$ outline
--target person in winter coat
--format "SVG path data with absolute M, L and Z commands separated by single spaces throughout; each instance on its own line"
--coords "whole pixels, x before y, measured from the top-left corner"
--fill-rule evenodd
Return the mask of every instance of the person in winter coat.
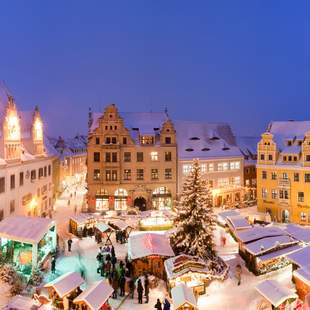
M 242 269 L 240 264 L 238 264 L 236 265 L 235 274 L 236 278 L 238 282 L 238 287 L 241 283 L 241 273 Z
M 71 251 L 72 242 L 73 242 L 71 238 L 69 238 L 67 242 L 68 248 L 68 252 L 72 252 Z
M 162 310 L 162 305 L 159 299 L 157 299 L 157 301 L 154 307 L 155 308 L 158 310 Z
M 118 281 L 117 277 L 117 273 L 115 272 L 114 272 L 112 280 L 112 287 L 114 290 L 112 296 L 112 298 L 116 299 L 117 297 Z
M 129 294 L 131 299 L 135 298 L 134 297 L 135 283 L 134 278 L 130 278 L 128 285 L 129 287 Z
M 147 273 L 145 276 L 144 283 L 144 287 L 145 299 L 146 299 L 145 303 L 148 303 L 149 301 L 149 281 Z
M 115 250 L 113 245 L 112 244 L 111 251 L 111 256 L 113 257 L 114 256 L 115 258 Z
M 163 310 L 170 310 L 170 303 L 167 298 L 165 298 L 164 303 L 164 305 Z
M 55 273 L 56 267 L 55 269 L 56 265 L 56 259 L 53 255 L 51 263 L 51 271 L 54 275 Z
M 115 266 L 117 262 L 117 258 L 116 257 L 112 255 L 111 260 L 112 266 L 114 270 L 115 268 Z
M 139 279 L 137 285 L 138 299 L 138 303 L 141 304 L 143 303 L 143 285 L 142 287 L 141 279 Z
M 124 276 L 121 276 L 119 279 L 120 297 L 121 296 L 125 296 L 125 286 L 126 280 Z

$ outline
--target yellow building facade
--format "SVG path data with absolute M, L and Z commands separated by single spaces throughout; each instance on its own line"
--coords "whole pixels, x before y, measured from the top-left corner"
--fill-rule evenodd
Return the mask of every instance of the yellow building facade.
M 289 222 L 304 225 L 310 225 L 310 122 L 299 122 L 292 121 L 288 122 L 274 122 L 269 125 L 268 131 L 262 134 L 262 138 L 258 144 L 257 175 L 257 188 L 258 210 L 262 212 L 266 212 L 270 213 L 272 220 L 279 222 Z

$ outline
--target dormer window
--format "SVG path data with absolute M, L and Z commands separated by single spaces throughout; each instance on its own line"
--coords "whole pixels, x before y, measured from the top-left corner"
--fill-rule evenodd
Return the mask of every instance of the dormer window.
M 195 141 L 200 140 L 200 138 L 198 137 L 191 137 L 190 140 Z
M 187 148 L 186 150 L 185 148 L 185 151 L 190 152 L 195 151 L 191 148 Z
M 171 144 L 171 137 L 165 137 L 165 144 Z
M 219 140 L 219 137 L 215 136 L 214 136 L 209 139 L 211 140 Z
M 200 151 L 209 151 L 211 149 L 209 148 L 204 148 Z
M 221 149 L 224 151 L 230 150 L 230 148 L 226 146 L 225 146 Z
M 152 129 L 155 131 L 158 131 L 160 129 L 157 127 Z
M 292 141 L 290 139 L 288 142 L 287 140 L 287 145 L 290 146 L 292 145 Z
M 154 144 L 154 137 L 152 136 L 141 136 L 140 141 L 141 144 L 144 145 L 150 145 Z

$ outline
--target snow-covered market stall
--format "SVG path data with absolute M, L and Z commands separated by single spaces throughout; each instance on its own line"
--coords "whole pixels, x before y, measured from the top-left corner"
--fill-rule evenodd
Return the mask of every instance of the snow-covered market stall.
M 253 228 L 236 232 L 236 237 L 239 243 L 239 254 L 244 259 L 249 270 L 258 275 L 267 273 L 281 268 L 287 266 L 290 262 L 286 259 L 286 255 L 300 249 L 301 247 L 295 239 L 279 228 L 275 227 L 263 227 L 259 226 Z
M 297 295 L 294 291 L 284 286 L 283 286 L 276 281 L 274 280 L 265 280 L 256 286 L 256 290 L 263 296 L 268 303 L 274 307 L 273 309 L 280 309 L 280 306 L 287 303 L 291 303 L 296 300 L 298 296 Z
M 42 305 L 44 304 L 38 303 L 32 298 L 19 295 L 15 295 L 10 301 L 2 310 L 12 310 L 12 309 L 16 310 L 35 309 L 45 310 L 49 310 L 51 309 L 50 304 Z
M 141 219 L 139 223 L 139 226 L 140 230 L 145 231 L 152 231 L 169 230 L 173 225 L 173 220 L 175 216 L 173 212 L 170 210 L 151 210 L 147 211 L 141 212 Z
M 99 240 L 101 239 L 105 246 L 106 245 L 112 245 L 111 236 L 114 231 L 114 229 L 110 226 L 109 225 L 102 222 L 99 222 L 95 224 L 95 235 L 97 235 L 96 239 L 97 237 L 98 239 L 98 235 L 100 236 L 99 239 Z
M 73 301 L 82 291 L 79 287 L 84 283 L 84 279 L 76 272 L 70 272 L 65 274 L 46 284 L 44 287 L 48 289 L 49 298 L 52 300 L 53 305 L 61 309 L 64 308 L 64 305 L 70 305 Z
M 186 285 L 182 283 L 179 283 L 178 285 L 173 288 L 172 288 L 171 292 L 173 304 L 173 309 L 176 310 L 198 310 L 197 302 L 192 289 Z
M 138 276 L 142 275 L 146 273 L 152 274 L 162 279 L 164 278 L 164 262 L 167 258 L 175 256 L 171 247 L 169 239 L 163 234 L 151 232 L 140 232 L 142 233 L 130 234 L 128 242 L 128 257 L 132 262 L 133 266 L 133 270 L 134 276 Z
M 70 217 L 69 224 L 69 232 L 79 237 L 85 237 L 89 234 L 89 230 L 93 230 L 95 223 L 96 225 L 96 220 L 93 215 L 84 213 L 80 213 L 82 214 L 75 215 Z
M 30 276 L 33 270 L 41 265 L 49 258 L 50 254 L 55 252 L 57 244 L 56 227 L 54 221 L 46 218 L 34 217 L 15 216 L 13 217 L 9 217 L 0 222 L 0 244 L 1 256 L 5 258 L 6 262 L 9 262 L 13 264 L 18 272 L 22 272 L 25 276 Z
M 133 229 L 133 226 L 126 222 L 126 221 L 119 219 L 113 219 L 108 221 L 108 225 L 112 227 L 115 231 L 116 235 L 116 241 L 120 241 L 120 243 L 124 243 L 128 241 L 128 238 L 130 233 Z
M 208 268 L 206 263 L 198 257 L 182 254 L 181 255 L 167 259 L 164 264 L 167 276 L 168 286 L 171 289 L 181 283 L 185 284 L 193 289 L 195 294 L 205 294 L 206 287 L 210 281 L 211 275 Z
M 107 281 L 99 281 L 97 282 L 96 282 L 77 297 L 74 300 L 74 304 L 78 305 L 77 306 L 76 310 L 106 310 L 110 309 L 109 303 L 108 300 L 112 294 L 113 293 L 113 289 L 109 284 Z

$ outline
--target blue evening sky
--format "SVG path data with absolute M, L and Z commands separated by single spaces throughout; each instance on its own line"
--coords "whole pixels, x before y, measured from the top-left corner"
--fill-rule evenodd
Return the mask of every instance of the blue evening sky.
M 125 1 L 65 0 L 42 1 L 26 0 L 1 0 L 0 8 L 0 79 L 4 80 L 15 97 L 19 106 L 28 109 L 38 104 L 46 121 L 49 134 L 66 136 L 81 132 L 86 132 L 88 107 L 102 111 L 105 105 L 112 102 L 116 103 L 122 111 L 161 111 L 167 106 L 170 114 L 175 118 L 182 119 L 229 122 L 236 133 L 245 135 L 260 134 L 271 120 L 310 119 L 310 42 L 310 5 L 310 1 L 230 0 L 197 1 L 163 0 L 129 0 Z

